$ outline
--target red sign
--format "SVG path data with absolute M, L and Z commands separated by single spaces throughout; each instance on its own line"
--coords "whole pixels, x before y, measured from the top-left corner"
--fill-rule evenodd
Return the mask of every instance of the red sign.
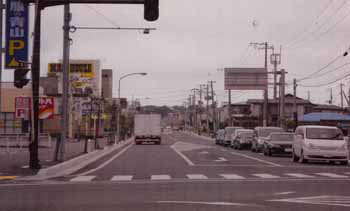
M 30 105 L 30 97 L 15 97 L 15 116 L 16 118 L 20 118 L 29 119 Z
M 52 119 L 54 115 L 54 98 L 52 97 L 41 97 L 39 103 L 39 119 Z

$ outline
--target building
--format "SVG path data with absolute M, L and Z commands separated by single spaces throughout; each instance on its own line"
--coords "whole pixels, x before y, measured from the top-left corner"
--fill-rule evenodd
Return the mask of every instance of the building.
M 338 113 L 340 114 L 345 113 L 345 109 L 342 108 L 338 106 L 329 104 L 318 104 L 313 107 L 312 112 L 330 113 Z
M 15 87 L 13 83 L 11 82 L 1 82 L 1 104 L 0 109 L 1 107 L 0 118 L 0 134 L 22 133 L 25 129 L 25 122 L 15 116 L 15 98 L 18 97 L 31 97 L 31 83 L 29 83 L 21 89 Z M 44 91 L 40 88 L 39 92 L 42 97 Z
M 110 99 L 112 99 L 113 85 L 113 74 L 112 69 L 102 69 L 102 94 L 103 98 Z

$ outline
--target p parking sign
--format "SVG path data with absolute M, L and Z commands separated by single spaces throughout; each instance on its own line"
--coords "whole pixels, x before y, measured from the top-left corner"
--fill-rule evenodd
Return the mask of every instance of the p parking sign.
M 28 18 L 29 18 L 28 13 L 28 4 L 23 3 L 23 1 L 19 0 L 7 0 L 6 5 L 6 37 L 5 60 L 5 69 L 12 69 L 20 67 L 21 65 L 19 61 L 28 61 L 28 33 L 29 29 Z

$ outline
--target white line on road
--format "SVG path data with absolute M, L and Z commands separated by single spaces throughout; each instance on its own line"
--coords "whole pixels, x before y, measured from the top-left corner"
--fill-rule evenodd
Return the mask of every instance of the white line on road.
M 176 204 L 196 204 L 207 205 L 224 206 L 256 206 L 258 205 L 248 204 L 239 203 L 225 202 L 214 202 L 196 201 L 157 201 L 157 203 Z
M 151 180 L 169 180 L 172 178 L 168 175 L 151 175 Z
M 79 176 L 77 177 L 76 177 L 70 180 L 72 182 L 88 182 L 95 178 L 97 176 Z
M 223 162 L 228 160 L 222 157 L 220 157 L 216 160 L 213 161 L 218 162 Z
M 112 181 L 131 181 L 133 177 L 132 175 L 115 175 L 117 176 L 113 176 L 111 180 Z
M 273 195 L 286 195 L 296 193 L 293 191 L 285 191 L 287 192 L 282 192 L 276 193 Z
M 219 175 L 226 179 L 245 179 L 245 177 L 235 174 L 221 174 Z
M 331 173 L 314 173 L 321 176 L 324 176 L 332 178 L 348 178 L 348 176 L 342 175 Z
M 188 165 L 193 166 L 195 165 L 192 161 L 181 152 L 174 147 L 174 145 L 170 146 L 170 148 L 171 148 L 181 157 L 186 161 Z
M 209 154 L 209 152 L 205 151 L 201 151 L 203 152 L 199 152 L 199 154 Z
M 314 178 L 315 176 L 308 175 L 304 174 L 296 173 L 286 173 L 284 174 L 292 177 L 303 178 Z
M 282 167 L 283 166 L 269 161 L 264 160 L 250 156 L 240 153 L 235 152 L 231 152 L 231 154 L 235 155 L 240 156 L 254 160 L 267 164 L 278 167 Z
M 115 159 L 121 155 L 131 147 L 134 145 L 131 144 L 119 152 L 111 158 L 99 166 L 95 168 L 80 174 L 78 175 L 86 175 L 96 171 L 104 167 L 110 163 Z
M 252 175 L 262 178 L 266 179 L 270 179 L 281 178 L 279 176 L 270 174 L 266 174 L 262 173 L 263 174 L 252 174 Z
M 204 175 L 200 174 L 187 174 L 186 176 L 190 179 L 200 179 L 198 180 L 204 179 L 208 179 L 208 177 Z

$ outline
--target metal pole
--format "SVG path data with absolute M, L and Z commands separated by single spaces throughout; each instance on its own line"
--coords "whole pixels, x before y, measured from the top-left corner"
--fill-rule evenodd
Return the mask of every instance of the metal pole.
M 228 93 L 228 110 L 229 122 L 229 126 L 232 126 L 232 118 L 231 105 L 232 101 L 231 100 L 231 91 L 229 88 Z
M 2 75 L 3 59 L 3 27 L 3 12 L 5 8 L 4 3 L 3 5 L 3 0 L 0 0 L 0 114 L 1 112 L 1 98 L 2 82 Z
M 63 37 L 63 59 L 62 72 L 63 76 L 62 87 L 62 116 L 61 121 L 62 129 L 61 138 L 60 157 L 60 161 L 64 161 L 65 159 L 65 148 L 66 140 L 69 128 L 69 116 L 68 112 L 69 96 L 69 55 L 69 44 L 70 46 L 69 40 L 69 36 L 70 14 L 70 5 L 65 3 L 64 8 L 64 16 Z
M 280 101 L 281 99 L 280 108 L 280 126 L 284 128 L 285 126 L 285 121 L 284 123 L 285 117 L 285 70 L 283 69 L 281 70 L 280 85 Z
M 31 69 L 32 79 L 32 108 L 33 112 L 31 120 L 32 121 L 31 128 L 31 140 L 29 145 L 29 149 L 30 157 L 29 165 L 31 169 L 40 169 L 41 167 L 39 159 L 38 150 L 38 144 L 39 122 L 39 91 L 40 69 L 40 51 L 41 29 L 41 12 L 42 8 L 38 0 L 36 0 L 35 5 L 35 9 L 34 32 L 33 44 L 32 63 Z
M 297 86 L 296 79 L 294 79 L 293 82 L 294 102 L 293 106 L 294 120 L 297 127 L 298 122 L 297 107 L 297 102 L 296 104 L 297 99 L 296 94 L 296 90 Z
M 121 90 L 120 92 L 121 84 L 120 86 L 122 78 L 122 76 L 119 80 L 118 85 L 118 97 L 117 112 L 117 140 L 119 143 L 120 139 L 120 129 L 121 131 L 120 123 L 121 107 L 120 94 Z
M 267 116 L 268 108 L 268 82 L 266 85 L 266 89 L 264 91 L 264 103 L 263 120 L 263 126 L 267 126 L 268 124 Z M 264 67 L 266 72 L 267 72 L 267 57 L 268 43 L 266 42 L 264 43 L 265 47 L 265 63 Z
M 274 58 L 273 65 L 274 63 L 274 88 L 273 92 L 274 90 L 273 96 L 275 101 L 277 98 L 277 57 L 274 53 L 274 49 L 271 50 L 273 50 L 273 54 L 272 54 Z

